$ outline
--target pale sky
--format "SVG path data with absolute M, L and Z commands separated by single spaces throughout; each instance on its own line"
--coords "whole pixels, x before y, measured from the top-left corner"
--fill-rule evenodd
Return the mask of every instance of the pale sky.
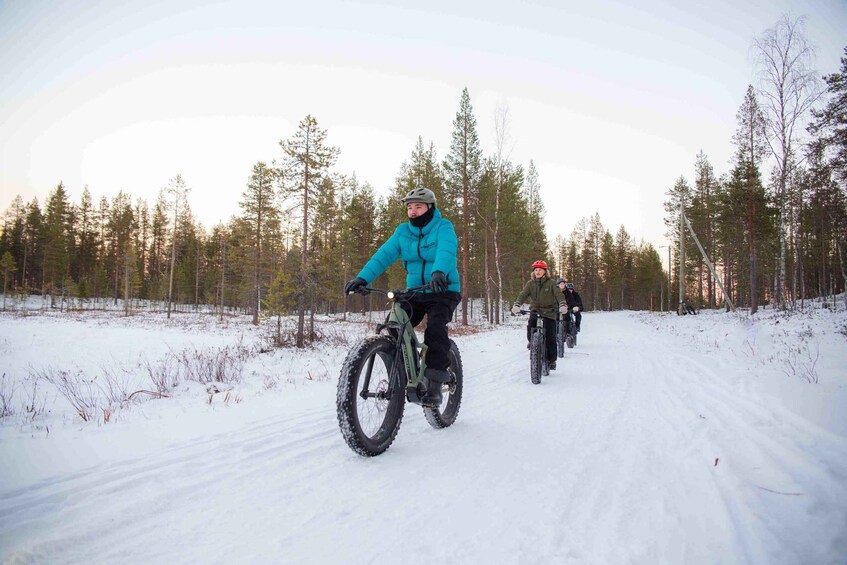
M 434 145 L 441 160 L 447 155 L 462 89 L 468 87 L 484 154 L 494 153 L 494 111 L 503 103 L 510 109 L 511 161 L 526 166 L 534 160 L 547 210 L 548 236 L 569 235 L 577 220 L 597 213 L 612 234 L 623 224 L 634 238 L 664 245 L 663 196 L 681 174 L 691 182 L 696 154 L 703 149 L 718 175 L 728 171 L 737 112 L 749 83 L 756 83 L 749 45 L 784 13 L 807 16 L 806 36 L 818 47 L 817 67 L 822 75 L 837 72 L 847 36 L 847 0 L 698 2 L 650 0 L 628 3 L 602 0 L 370 2 L 356 1 L 234 1 L 154 0 L 92 1 L 0 0 L 0 210 L 5 212 L 15 195 L 43 202 L 61 180 L 76 204 L 86 184 L 96 200 L 122 190 L 153 204 L 161 188 L 179 172 L 187 182 L 191 209 L 207 228 L 240 212 L 237 204 L 254 163 L 281 158 L 280 140 L 290 138 L 304 115 L 312 114 L 341 152 L 335 169 L 370 183 L 380 195 L 387 194 L 403 161 L 408 160 L 418 137 Z

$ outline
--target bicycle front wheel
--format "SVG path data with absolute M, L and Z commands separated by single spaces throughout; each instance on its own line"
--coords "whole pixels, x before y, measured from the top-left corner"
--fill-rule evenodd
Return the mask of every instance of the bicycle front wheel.
M 540 331 L 536 331 L 532 336 L 531 340 L 530 355 L 530 372 L 531 382 L 538 385 L 541 381 L 542 371 L 542 367 L 546 356 L 545 347 L 543 340 L 543 336 Z
M 556 336 L 557 350 L 557 354 L 559 358 L 563 358 L 564 354 L 565 336 L 566 331 L 565 328 L 565 322 L 560 320 L 557 324 L 557 332 Z
M 440 407 L 424 407 L 424 414 L 426 419 L 431 426 L 437 429 L 448 427 L 456 420 L 461 403 L 463 388 L 463 370 L 461 357 L 457 345 L 450 339 L 451 346 L 450 353 L 450 365 L 448 369 L 452 380 L 442 385 L 443 399 Z
M 337 394 L 337 414 L 342 435 L 351 449 L 364 456 L 373 456 L 381 454 L 390 446 L 399 430 L 402 419 L 405 400 L 402 387 L 397 383 L 391 384 L 392 370 L 396 357 L 395 340 L 386 335 L 374 335 L 366 338 L 356 344 L 346 357 L 339 379 Z M 402 374 L 405 369 L 398 367 Z

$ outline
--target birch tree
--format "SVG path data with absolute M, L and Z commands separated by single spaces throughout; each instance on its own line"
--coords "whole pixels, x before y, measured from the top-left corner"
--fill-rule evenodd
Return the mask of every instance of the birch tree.
M 787 248 L 786 227 L 788 219 L 788 185 L 795 157 L 798 131 L 818 95 L 816 71 L 812 68 L 814 56 L 814 48 L 804 35 L 805 17 L 793 18 L 783 15 L 773 28 L 767 30 L 753 42 L 756 64 L 760 80 L 759 92 L 767 119 L 767 142 L 776 166 L 776 200 L 779 213 L 778 228 L 779 245 L 778 266 L 776 277 L 776 301 L 779 308 L 785 309 L 786 259 Z

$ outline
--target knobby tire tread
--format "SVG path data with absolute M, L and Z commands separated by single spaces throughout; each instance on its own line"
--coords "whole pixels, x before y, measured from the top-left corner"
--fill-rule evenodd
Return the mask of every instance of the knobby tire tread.
M 427 421 L 433 428 L 440 429 L 448 427 L 454 423 L 458 415 L 461 404 L 463 388 L 463 370 L 461 357 L 457 345 L 450 339 L 451 346 L 450 353 L 450 366 L 448 370 L 452 373 L 455 379 L 455 383 L 451 383 L 451 391 L 445 401 L 439 408 L 431 407 L 423 407 L 424 415 Z
M 363 339 L 352 348 L 345 359 L 338 382 L 337 399 L 337 416 L 342 435 L 350 448 L 357 453 L 364 456 L 373 456 L 381 454 L 391 445 L 399 430 L 402 420 L 405 401 L 404 386 L 397 387 L 392 397 L 387 403 L 385 419 L 373 437 L 368 437 L 362 429 L 357 410 L 357 402 L 360 384 L 359 379 L 370 357 L 379 354 L 387 355 L 389 359 L 394 359 L 395 348 L 394 339 L 386 335 L 372 335 Z M 385 363 L 378 355 L 373 363 Z
M 530 355 L 530 372 L 531 382 L 538 385 L 541 381 L 543 359 L 546 354 L 543 350 L 544 348 L 543 337 L 540 332 L 535 331 L 532 336 L 531 340 Z

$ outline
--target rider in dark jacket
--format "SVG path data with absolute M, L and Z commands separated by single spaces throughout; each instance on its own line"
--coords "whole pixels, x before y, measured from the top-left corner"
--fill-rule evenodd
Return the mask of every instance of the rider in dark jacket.
M 577 332 L 580 332 L 581 318 L 581 312 L 583 309 L 583 304 L 580 296 L 574 289 L 574 285 L 571 281 L 565 284 L 564 294 L 567 302 L 568 308 L 574 312 L 576 319 L 575 324 Z M 564 282 L 564 279 L 560 279 L 561 282 Z

